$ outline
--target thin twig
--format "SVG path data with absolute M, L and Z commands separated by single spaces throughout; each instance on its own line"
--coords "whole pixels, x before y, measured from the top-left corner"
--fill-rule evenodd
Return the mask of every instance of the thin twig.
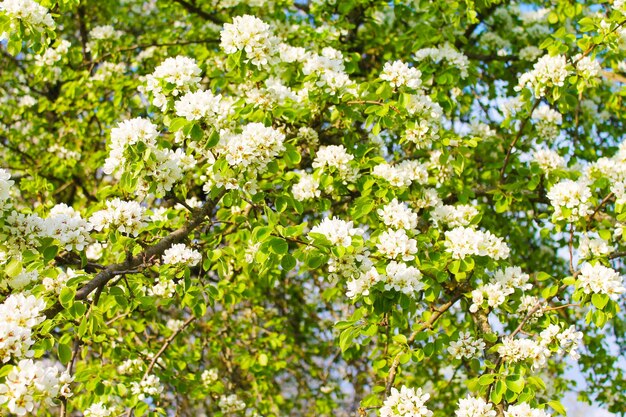
M 516 144 L 522 136 L 525 127 L 530 120 L 532 116 L 533 111 L 536 109 L 540 102 L 541 101 L 537 99 L 533 105 L 527 117 L 523 120 L 521 124 L 518 132 L 516 136 L 510 145 L 507 151 L 503 165 L 500 172 L 500 182 L 503 182 L 506 169 L 512 154 L 512 152 Z

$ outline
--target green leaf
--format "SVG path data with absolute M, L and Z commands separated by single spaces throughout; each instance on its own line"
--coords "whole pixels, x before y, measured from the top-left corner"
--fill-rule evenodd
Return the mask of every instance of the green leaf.
M 18 275 L 22 272 L 22 265 L 21 263 L 18 259 L 14 258 L 9 261 L 9 262 L 4 269 L 4 273 L 10 278 L 12 278 Z
M 281 265 L 283 269 L 288 270 L 294 269 L 297 263 L 296 260 L 292 255 L 288 254 L 284 255 L 281 260 Z
M 496 374 L 485 374 L 478 378 L 478 381 L 479 385 L 486 386 L 490 385 L 495 379 L 496 378 Z
M 59 248 L 55 245 L 51 245 L 44 249 L 43 256 L 44 256 L 44 260 L 46 263 L 50 261 L 55 258 L 58 252 Z
M 63 344 L 59 344 L 57 350 L 59 359 L 63 365 L 68 364 L 71 359 L 72 353 L 72 349 L 67 345 Z
M 591 300 L 594 306 L 600 310 L 603 310 L 609 300 L 609 296 L 605 294 L 602 294 L 594 293 L 591 298 Z
M 169 128 L 170 132 L 175 132 L 181 129 L 185 126 L 186 126 L 188 122 L 186 118 L 181 117 L 173 119 L 170 123 Z
M 520 375 L 511 375 L 506 377 L 506 384 L 507 388 L 514 392 L 518 394 L 521 393 L 525 385 L 525 382 L 523 378 L 522 379 Z
M 565 416 L 566 415 L 566 411 L 562 404 L 558 401 L 550 401 L 546 404 L 549 406 L 557 412 L 557 413 Z
M 273 253 L 279 254 L 285 254 L 289 251 L 289 246 L 286 240 L 282 238 L 278 237 L 272 237 L 268 242 L 270 249 Z
M 63 287 L 60 293 L 59 300 L 62 306 L 66 308 L 68 308 L 73 302 L 75 295 L 75 289 L 71 287 Z
M 340 349 L 344 352 L 349 348 L 355 336 L 354 331 L 355 330 L 351 327 L 346 329 L 340 334 L 340 342 L 339 340 Z

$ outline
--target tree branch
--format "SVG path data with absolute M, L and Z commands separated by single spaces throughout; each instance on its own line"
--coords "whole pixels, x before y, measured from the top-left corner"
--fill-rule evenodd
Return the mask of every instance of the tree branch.
M 206 202 L 203 207 L 199 209 L 185 225 L 166 236 L 153 246 L 149 246 L 143 251 L 137 255 L 128 259 L 124 263 L 111 264 L 94 276 L 92 280 L 88 282 L 76 292 L 75 299 L 80 300 L 86 299 L 93 291 L 100 287 L 104 287 L 108 282 L 116 276 L 138 268 L 145 264 L 146 260 L 160 257 L 165 251 L 173 245 L 182 241 L 196 228 L 201 224 L 204 220 L 214 209 L 225 192 L 223 189 L 215 198 Z M 46 318 L 50 319 L 57 315 L 63 308 L 59 301 L 45 311 Z
M 185 0 L 173 0 L 173 2 L 177 3 L 187 10 L 189 12 L 195 14 L 204 19 L 212 22 L 216 24 L 221 25 L 226 21 L 216 15 L 211 14 L 203 10 L 199 7 L 193 3 Z
M 440 317 L 462 297 L 463 293 L 462 289 L 458 287 L 453 296 L 450 300 L 439 307 L 434 309 L 434 312 L 429 319 L 421 323 L 421 325 L 413 331 L 407 341 L 407 345 L 411 346 L 414 342 L 417 336 L 423 331 L 431 328 Z M 400 360 L 400 356 L 404 353 L 404 349 L 401 349 L 395 356 L 390 369 L 386 384 L 386 394 L 389 395 L 391 389 L 395 379 Z
M 538 106 L 541 100 L 537 99 L 534 104 L 527 117 L 523 120 L 521 124 L 518 132 L 512 143 L 511 143 L 509 147 L 502 167 L 500 173 L 500 182 L 504 181 L 504 175 L 511 156 L 513 150 L 516 144 L 519 140 L 523 134 L 524 129 L 527 124 L 530 120 L 533 112 Z

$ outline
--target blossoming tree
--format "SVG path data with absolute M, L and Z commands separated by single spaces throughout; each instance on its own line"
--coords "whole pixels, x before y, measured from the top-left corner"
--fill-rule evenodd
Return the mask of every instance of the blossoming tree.
M 623 0 L 527 2 L 489 0 L 434 2 L 419 0 L 3 0 L 0 4 L 0 414 L 12 416 L 374 416 L 541 417 L 564 414 L 561 396 L 577 388 L 567 369 L 576 368 L 587 381 L 579 397 L 622 414 L 626 408 L 624 284 L 620 271 L 626 251 L 626 129 L 623 103 L 626 92 L 626 6 Z

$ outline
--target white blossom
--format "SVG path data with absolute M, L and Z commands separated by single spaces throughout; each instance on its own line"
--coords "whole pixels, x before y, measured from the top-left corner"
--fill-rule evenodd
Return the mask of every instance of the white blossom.
M 220 136 L 220 142 L 219 146 L 229 165 L 247 168 L 254 172 L 262 172 L 272 160 L 285 150 L 284 144 L 285 136 L 282 132 L 271 127 L 267 127 L 260 123 L 251 123 L 244 126 L 242 132 L 238 134 L 228 131 L 223 131 Z
M 0 11 L 1 11 L 12 19 L 18 19 L 25 23 L 32 25 L 35 29 L 40 30 L 47 28 L 54 28 L 55 24 L 47 8 L 32 0 L 4 0 L 0 5 Z
M 422 273 L 416 268 L 412 266 L 408 266 L 403 263 L 399 263 L 395 261 L 391 261 L 386 268 L 386 272 L 387 276 L 385 282 L 385 290 L 389 291 L 392 289 L 413 297 L 424 288 L 424 284 L 421 281 Z
M 158 107 L 163 111 L 167 110 L 169 96 L 176 97 L 196 89 L 200 80 L 201 71 L 195 60 L 182 56 L 168 58 L 156 68 L 154 72 L 146 77 L 146 84 L 145 89 L 153 94 L 153 104 Z
M 221 35 L 221 40 L 220 47 L 228 54 L 232 54 L 238 51 L 245 51 L 247 61 L 258 67 L 263 67 L 274 62 L 274 56 L 277 51 L 278 41 L 276 37 L 272 35 L 271 30 L 269 25 L 256 17 L 249 15 L 242 16 L 235 16 L 232 23 L 225 23 Z
M 354 170 L 349 163 L 354 160 L 354 156 L 348 153 L 346 149 L 343 145 L 331 145 L 329 146 L 324 146 L 319 148 L 312 164 L 313 168 L 325 169 L 326 167 L 330 168 L 334 168 L 342 179 L 353 179 L 356 175 Z
M 524 361 L 530 361 L 533 369 L 539 369 L 545 366 L 550 355 L 550 351 L 543 345 L 538 343 L 531 339 L 518 339 L 510 337 L 506 337 L 502 339 L 502 343 L 498 348 L 498 353 L 501 357 L 503 361 L 514 363 Z
M 352 243 L 352 236 L 361 234 L 362 230 L 358 228 L 353 228 L 353 221 L 345 221 L 335 217 L 331 219 L 327 218 L 323 219 L 321 223 L 310 230 L 310 233 L 318 233 L 323 235 L 334 245 L 349 247 Z
M 164 251 L 162 259 L 164 264 L 168 264 L 172 265 L 179 264 L 184 264 L 188 266 L 192 266 L 196 265 L 202 261 L 202 255 L 197 250 L 189 248 L 183 243 L 173 245 L 169 248 Z
M 414 259 L 414 256 L 417 252 L 417 241 L 408 237 L 406 230 L 402 229 L 397 230 L 388 230 L 382 233 L 379 237 L 379 242 L 377 245 L 378 250 L 386 257 L 390 259 L 400 259 L 404 261 L 409 261 Z
M 430 398 L 429 394 L 423 392 L 421 388 L 414 389 L 403 386 L 399 390 L 392 386 L 389 396 L 385 400 L 380 410 L 380 417 L 429 417 L 433 415 L 432 411 L 428 410 L 425 405 L 426 401 Z
M 534 162 L 536 162 L 543 171 L 547 174 L 557 169 L 562 169 L 566 167 L 566 164 L 564 158 L 554 151 L 546 148 L 540 148 L 534 152 L 533 156 Z
M 218 404 L 223 413 L 232 413 L 244 410 L 246 406 L 244 402 L 235 394 L 231 394 L 229 395 L 221 395 Z
M 523 402 L 518 404 L 513 405 L 509 405 L 508 409 L 504 413 L 504 417 L 551 417 L 551 415 L 545 411 L 541 409 L 535 409 L 531 407 L 528 403 Z
M 154 397 L 159 395 L 163 392 L 163 387 L 160 381 L 159 377 L 151 374 L 143 378 L 139 383 L 135 381 L 131 382 L 131 394 L 136 395 L 139 400 L 143 400 L 149 397 Z
M 455 417 L 496 417 L 497 415 L 496 411 L 493 409 L 493 405 L 491 403 L 487 403 L 484 399 L 477 397 L 468 396 L 459 400 L 458 407 L 455 413 Z
M 386 180 L 392 187 L 408 187 L 414 182 L 423 185 L 427 184 L 428 180 L 428 174 L 426 166 L 416 160 L 406 160 L 394 166 L 386 163 L 377 165 L 373 168 L 372 175 Z
M 457 341 L 451 341 L 447 350 L 455 359 L 471 359 L 481 355 L 486 346 L 484 342 L 481 338 L 473 338 L 469 332 L 460 332 Z
M 585 262 L 582 266 L 580 273 L 577 278 L 577 287 L 581 288 L 585 294 L 591 294 L 593 293 L 609 295 L 612 299 L 617 299 L 619 295 L 626 291 L 623 278 L 618 272 L 611 268 L 606 267 L 599 263 L 593 265 L 589 263 Z
M 582 181 L 574 181 L 569 179 L 565 179 L 551 187 L 547 195 L 554 209 L 553 220 L 558 221 L 563 220 L 574 221 L 591 213 L 592 212 L 590 203 L 591 193 L 587 184 Z
M 457 206 L 447 205 L 440 205 L 434 208 L 434 209 L 431 213 L 431 220 L 435 225 L 444 224 L 452 228 L 462 226 L 469 226 L 473 218 L 479 214 L 478 210 L 473 206 L 468 204 L 455 205 Z
M 508 258 L 510 250 L 501 238 L 495 236 L 488 231 L 484 232 L 463 227 L 456 228 L 445 232 L 445 244 L 447 251 L 451 253 L 454 259 L 462 259 L 469 255 L 480 256 L 488 256 L 497 260 Z
M 432 59 L 435 63 L 439 63 L 443 61 L 446 61 L 448 65 L 457 69 L 460 71 L 461 78 L 465 78 L 468 76 L 469 60 L 465 55 L 459 52 L 449 43 L 445 43 L 444 45 L 436 47 L 424 48 L 415 52 L 414 57 L 416 61 L 421 61 L 427 58 Z
M 92 404 L 89 408 L 84 411 L 84 417 L 109 417 L 112 415 L 113 411 L 109 409 L 106 405 L 101 402 Z
M 381 218 L 385 225 L 398 229 L 412 230 L 417 228 L 418 219 L 417 214 L 408 207 L 406 203 L 400 203 L 395 197 L 392 201 L 383 207 L 377 210 L 377 213 Z
M 546 93 L 546 88 L 557 87 L 562 87 L 566 79 L 570 72 L 564 55 L 553 56 L 545 55 L 534 64 L 533 69 L 529 72 L 525 73 L 519 78 L 518 85 L 515 89 L 519 91 L 526 87 L 531 88 L 537 97 L 543 97 Z
M 101 231 L 106 228 L 115 229 L 120 232 L 135 236 L 139 234 L 140 230 L 147 225 L 146 221 L 145 208 L 138 203 L 133 201 L 123 201 L 118 198 L 115 198 L 106 202 L 106 209 L 94 212 L 89 221 L 95 231 Z
M 72 379 L 67 373 L 60 373 L 56 366 L 46 366 L 41 362 L 35 362 L 30 359 L 22 359 L 9 372 L 4 383 L 0 384 L 0 404 L 5 404 L 10 413 L 20 416 L 32 415 L 35 406 L 39 404 L 43 407 L 53 407 L 53 400 L 60 396 L 70 397 L 69 384 Z
M 398 87 L 405 86 L 414 89 L 420 88 L 422 83 L 421 78 L 421 71 L 413 67 L 410 67 L 402 61 L 386 62 L 380 77 L 381 79 L 389 82 L 392 87 Z
M 319 188 L 319 183 L 312 174 L 302 173 L 299 182 L 293 185 L 292 189 L 292 193 L 295 199 L 299 201 L 302 201 L 315 198 L 321 195 Z

